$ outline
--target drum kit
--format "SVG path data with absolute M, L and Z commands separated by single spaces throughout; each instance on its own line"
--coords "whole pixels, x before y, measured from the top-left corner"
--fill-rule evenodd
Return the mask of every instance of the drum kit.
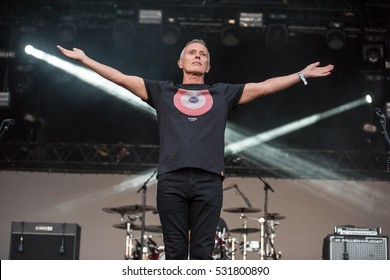
M 248 252 L 255 252 L 259 255 L 261 260 L 281 258 L 281 252 L 276 252 L 275 247 L 276 227 L 280 223 L 277 221 L 287 218 L 276 213 L 268 213 L 268 190 L 274 191 L 269 184 L 259 177 L 264 183 L 265 196 L 264 211 L 265 214 L 261 217 L 248 217 L 247 214 L 261 212 L 261 209 L 252 207 L 249 201 L 239 189 L 237 185 L 233 185 L 247 203 L 248 207 L 227 208 L 222 210 L 225 212 L 240 214 L 239 218 L 243 221 L 242 227 L 228 230 L 226 224 L 222 226 L 218 226 L 216 230 L 213 258 L 216 260 L 236 260 L 237 247 L 241 251 L 242 259 L 246 261 Z M 146 211 L 153 211 L 154 214 L 158 213 L 157 208 L 152 206 L 146 205 L 146 184 L 154 174 L 146 181 L 139 191 L 143 190 L 143 196 L 142 205 L 137 204 L 110 208 L 103 208 L 102 210 L 108 213 L 121 215 L 120 224 L 114 224 L 113 227 L 126 231 L 125 259 L 132 260 L 160 260 L 165 259 L 164 246 L 160 246 L 152 239 L 152 235 L 146 236 L 145 232 L 157 233 L 159 237 L 162 237 L 162 228 L 158 225 L 145 226 L 145 218 Z M 259 240 L 248 240 L 248 234 L 260 232 Z M 258 221 L 259 227 L 248 227 L 248 221 Z M 242 242 L 238 243 L 237 238 L 231 236 L 239 233 L 242 237 Z M 140 237 L 134 235 L 134 231 L 141 231 Z M 134 223 L 138 220 L 141 220 L 141 225 Z M 228 187 L 224 190 L 232 188 Z
M 239 207 L 235 208 L 229 208 L 223 209 L 224 212 L 240 214 L 239 218 L 243 221 L 242 227 L 228 230 L 227 227 L 218 227 L 216 231 L 215 242 L 213 253 L 213 260 L 238 260 L 237 251 L 241 251 L 242 260 L 247 260 L 247 253 L 254 252 L 258 254 L 261 260 L 272 259 L 281 259 L 281 252 L 276 252 L 275 248 L 276 226 L 280 224 L 278 221 L 287 218 L 276 213 L 267 213 L 267 219 L 264 217 L 257 218 L 247 216 L 248 213 L 257 213 L 262 211 L 260 209 L 251 207 Z M 157 242 L 152 239 L 156 236 L 162 238 L 162 227 L 159 225 L 146 225 L 142 231 L 142 226 L 135 222 L 143 218 L 139 215 L 142 211 L 142 205 L 131 205 L 102 209 L 105 213 L 118 214 L 121 216 L 120 223 L 112 225 L 115 228 L 126 231 L 125 256 L 126 260 L 165 260 L 164 246 L 159 246 Z M 144 236 L 145 242 L 143 247 L 140 241 L 140 236 L 134 234 L 138 231 L 156 234 Z M 259 240 L 248 240 L 248 235 L 259 232 Z M 158 212 L 156 207 L 145 205 L 145 211 L 151 211 L 155 214 Z M 259 222 L 259 227 L 248 227 L 248 221 L 250 220 Z M 238 238 L 234 237 L 234 233 L 242 236 L 242 241 L 238 243 Z
M 230 230 L 217 228 L 215 240 L 215 245 L 213 253 L 213 258 L 217 260 L 222 259 L 233 260 L 237 259 L 237 248 L 240 250 L 243 260 L 247 260 L 247 252 L 254 252 L 258 254 L 261 260 L 272 259 L 281 259 L 281 252 L 276 252 L 275 247 L 276 227 L 279 223 L 278 220 L 284 219 L 287 217 L 279 215 L 279 213 L 269 213 L 264 217 L 256 218 L 247 216 L 248 213 L 257 213 L 262 211 L 260 209 L 251 207 L 240 207 L 236 208 L 227 208 L 222 211 L 232 213 L 240 213 L 240 218 L 243 222 L 242 227 L 231 229 Z M 248 234 L 260 232 L 259 240 L 248 240 Z M 260 227 L 248 227 L 248 220 L 258 221 Z M 242 238 L 242 242 L 239 243 L 236 237 L 232 237 L 231 234 L 240 234 Z
M 143 206 L 135 204 L 137 205 L 131 205 L 109 208 L 103 208 L 102 210 L 108 213 L 121 215 L 120 223 L 112 225 L 114 228 L 121 229 L 126 231 L 125 258 L 127 260 L 160 260 L 164 259 L 164 247 L 159 245 L 152 239 L 153 235 L 144 236 L 143 239 L 138 236 L 134 236 L 136 231 L 152 233 L 156 233 L 158 237 L 162 237 L 162 229 L 160 225 L 150 225 L 142 227 L 142 223 L 141 225 L 134 223 L 138 220 L 142 220 L 142 216 Z M 157 208 L 146 205 L 144 208 L 145 211 L 152 211 L 155 215 L 157 212 Z M 143 246 L 141 240 L 145 240 Z

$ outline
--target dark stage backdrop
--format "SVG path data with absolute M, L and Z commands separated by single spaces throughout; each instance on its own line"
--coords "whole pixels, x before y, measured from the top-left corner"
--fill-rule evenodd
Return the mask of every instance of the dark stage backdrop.
M 203 38 L 208 45 L 211 55 L 211 71 L 206 78 L 206 82 L 210 84 L 217 82 L 241 83 L 259 81 L 275 76 L 297 72 L 310 63 L 319 61 L 324 65 L 330 63 L 336 65 L 332 75 L 323 79 L 309 80 L 309 85 L 299 84 L 280 93 L 262 98 L 235 110 L 229 115 L 229 121 L 254 133 L 260 133 L 310 115 L 327 110 L 362 97 L 366 94 L 366 85 L 362 78 L 362 53 L 360 39 L 348 39 L 345 46 L 340 50 L 329 50 L 324 36 L 312 34 L 292 34 L 285 49 L 280 53 L 266 47 L 264 33 L 254 33 L 243 36 L 237 46 L 227 47 L 222 44 L 219 33 L 209 33 L 193 30 L 182 33 L 179 42 L 173 45 L 164 45 L 161 41 L 159 30 L 137 29 L 134 41 L 128 46 L 120 48 L 114 43 L 111 31 L 85 29 L 78 32 L 75 42 L 62 45 L 68 48 L 77 47 L 82 49 L 91 57 L 129 74 L 137 75 L 150 79 L 171 80 L 180 84 L 182 75 L 176 64 L 179 55 L 185 43 L 194 38 Z M 20 54 L 17 60 L 2 60 L 2 75 L 9 66 L 9 77 L 12 94 L 10 108 L 1 110 L 1 118 L 10 117 L 15 119 L 17 125 L 5 135 L 4 141 L 73 142 L 112 143 L 135 143 L 158 144 L 158 131 L 156 121 L 143 113 L 97 89 L 45 63 Z M 294 148 L 356 150 L 365 150 L 373 148 L 383 152 L 384 144 L 379 132 L 373 137 L 369 138 L 362 130 L 363 123 L 373 120 L 372 106 L 366 105 L 343 113 L 275 140 L 282 144 Z M 58 41 L 51 30 L 43 30 L 33 36 L 30 40 L 36 47 L 54 55 L 62 57 L 55 47 Z M 8 27 L 1 26 L 1 43 L 3 47 L 10 44 L 20 48 L 20 38 L 11 32 Z M 19 62 L 29 60 L 33 64 L 32 79 L 23 82 L 27 89 L 21 90 L 23 73 L 15 70 Z M 24 120 L 26 112 L 38 117 L 38 121 L 34 123 Z M 383 101 L 383 95 L 389 92 L 384 90 L 378 100 Z

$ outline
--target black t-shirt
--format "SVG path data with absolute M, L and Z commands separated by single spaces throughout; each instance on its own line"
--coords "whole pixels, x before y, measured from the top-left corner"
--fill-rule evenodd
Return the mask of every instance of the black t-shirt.
M 148 103 L 156 110 L 158 121 L 160 140 L 160 148 L 158 174 L 164 173 L 186 167 L 195 168 L 200 168 L 220 175 L 224 175 L 224 136 L 228 111 L 236 107 L 243 91 L 244 85 L 240 84 L 235 85 L 231 84 L 219 83 L 210 86 L 203 84 L 183 84 L 177 85 L 169 81 L 156 81 L 144 79 L 148 95 Z

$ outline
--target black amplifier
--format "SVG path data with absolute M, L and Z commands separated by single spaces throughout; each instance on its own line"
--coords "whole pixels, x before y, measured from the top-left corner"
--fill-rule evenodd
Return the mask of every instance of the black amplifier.
M 61 223 L 34 222 L 12 222 L 10 249 L 9 259 L 14 260 L 20 259 L 21 260 L 74 260 L 79 259 L 79 254 L 81 227 L 77 224 Z

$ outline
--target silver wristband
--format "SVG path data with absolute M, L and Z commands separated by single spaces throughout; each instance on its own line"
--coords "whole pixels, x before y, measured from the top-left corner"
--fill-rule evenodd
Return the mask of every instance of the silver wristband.
M 300 72 L 297 73 L 299 77 L 302 81 L 304 84 L 305 85 L 309 84 L 308 83 L 304 75 Z

